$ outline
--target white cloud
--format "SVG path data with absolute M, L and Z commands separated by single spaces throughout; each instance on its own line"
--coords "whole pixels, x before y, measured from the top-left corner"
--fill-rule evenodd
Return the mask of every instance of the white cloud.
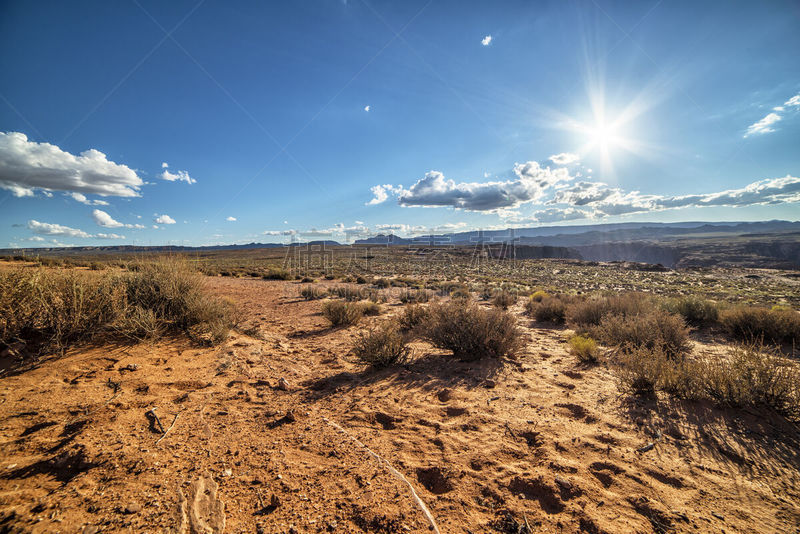
M 176 221 L 168 215 L 164 214 L 159 216 L 157 215 L 154 219 L 155 223 L 164 225 L 165 224 L 176 224 Z
M 396 188 L 390 184 L 385 184 L 383 185 L 377 185 L 369 188 L 373 195 L 373 198 L 365 205 L 376 205 L 385 202 L 388 198 L 389 193 L 394 192 L 398 192 L 398 193 L 402 191 L 402 187 Z
M 365 113 L 366 112 L 369 112 L 371 108 L 370 105 L 366 105 L 364 108 Z
M 125 236 L 112 233 L 107 234 L 105 233 L 99 233 L 94 236 L 94 237 L 100 239 L 125 239 Z
M 560 222 L 574 220 L 587 219 L 592 217 L 592 213 L 574 208 L 570 207 L 565 208 L 548 208 L 543 210 L 537 211 L 533 213 L 533 219 L 538 222 L 545 223 Z
M 89 149 L 76 156 L 48 143 L 38 143 L 29 141 L 26 135 L 18 132 L 0 133 L 0 188 L 9 190 L 17 197 L 33 196 L 35 189 L 81 192 L 106 196 L 137 197 L 143 182 L 136 172 L 125 165 L 118 164 L 108 160 L 105 154 L 94 149 Z
M 182 181 L 188 184 L 192 184 L 196 183 L 196 180 L 190 177 L 187 171 L 178 170 L 177 173 L 172 173 L 168 170 L 167 170 L 169 166 L 166 162 L 162 162 L 162 167 L 164 170 L 159 176 L 164 180 L 173 182 L 176 181 Z
M 272 230 L 264 231 L 262 235 L 275 236 L 290 236 L 295 235 L 299 232 L 293 229 L 288 230 Z
M 105 201 L 97 199 L 91 200 L 87 199 L 87 197 L 81 193 L 75 192 L 67 194 L 75 200 L 81 203 L 88 205 L 98 205 L 107 206 L 110 204 Z
M 492 38 L 493 39 L 491 35 L 487 35 L 481 40 L 481 44 L 484 46 L 488 46 L 492 42 Z
M 400 187 L 391 191 L 398 196 L 399 205 L 409 207 L 450 207 L 472 211 L 493 212 L 516 207 L 522 204 L 541 199 L 548 189 L 560 183 L 573 180 L 566 168 L 542 168 L 537 161 L 530 161 L 523 164 L 515 164 L 513 171 L 517 178 L 508 181 L 464 182 L 457 183 L 452 180 L 446 180 L 441 172 L 430 171 L 407 190 Z M 380 197 L 377 193 L 386 193 L 386 186 L 378 186 L 379 190 L 372 189 L 377 204 Z
M 747 137 L 754 134 L 763 134 L 775 131 L 772 125 L 781 120 L 781 116 L 774 112 L 770 113 L 760 120 L 748 127 L 744 137 Z
M 28 229 L 40 235 L 73 237 L 88 238 L 93 237 L 89 234 L 81 230 L 53 223 L 45 223 L 34 220 L 29 220 L 27 224 Z
M 796 106 L 800 106 L 800 94 L 794 96 L 784 103 L 785 106 L 790 106 L 794 107 Z
M 234 222 L 238 219 L 232 216 L 230 216 L 226 218 L 226 221 L 230 222 Z
M 42 242 L 46 240 L 42 237 L 38 236 L 33 236 L 27 239 L 29 241 L 38 242 Z
M 122 223 L 113 219 L 107 212 L 95 208 L 92 212 L 92 218 L 97 225 L 108 228 L 133 228 L 140 229 L 145 228 L 142 224 L 130 224 Z
M 566 152 L 555 155 L 550 156 L 548 159 L 557 165 L 568 165 L 579 161 L 579 156 L 575 154 Z

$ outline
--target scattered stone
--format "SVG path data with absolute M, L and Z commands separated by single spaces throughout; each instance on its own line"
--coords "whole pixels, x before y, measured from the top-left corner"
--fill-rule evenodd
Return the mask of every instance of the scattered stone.
M 724 521 L 724 516 L 716 512 L 713 512 L 712 510 L 711 515 L 720 520 Z
M 136 371 L 139 369 L 139 365 L 135 363 L 132 363 L 120 368 L 119 369 L 120 372 L 126 371 L 130 371 L 131 372 Z
M 492 389 L 496 387 L 496 383 L 494 380 L 488 379 L 484 381 L 483 386 L 484 387 L 488 389 Z
M 278 390 L 285 391 L 289 391 L 289 384 L 288 382 L 285 378 L 281 377 L 278 382 L 276 387 Z
M 447 402 L 452 399 L 453 395 L 453 391 L 450 389 L 446 388 L 441 390 L 437 393 L 437 398 L 438 398 L 440 402 Z
M 223 470 L 223 476 L 229 477 L 233 474 L 232 470 L 233 469 L 227 468 Z
M 122 511 L 126 514 L 133 514 L 137 513 L 141 511 L 142 507 L 140 504 L 135 503 L 131 503 L 131 504 L 126 505 Z
M 327 529 L 332 532 L 336 530 L 338 526 L 338 525 L 337 521 L 333 520 L 334 521 L 329 521 L 327 524 Z

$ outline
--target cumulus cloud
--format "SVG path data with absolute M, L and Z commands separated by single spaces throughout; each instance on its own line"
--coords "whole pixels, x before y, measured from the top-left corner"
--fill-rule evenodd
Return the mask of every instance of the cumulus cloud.
M 226 218 L 226 221 L 230 222 L 234 222 L 237 221 L 237 218 L 232 216 L 230 216 Z
M 81 193 L 75 192 L 67 194 L 75 200 L 81 203 L 88 205 L 101 205 L 106 206 L 110 204 L 105 201 L 97 199 L 89 200 L 86 196 Z
M 579 157 L 577 154 L 564 152 L 566 153 L 562 153 L 550 156 L 548 159 L 557 165 L 568 165 L 579 161 Z
M 493 39 L 491 35 L 487 35 L 481 40 L 481 44 L 484 46 L 489 46 Z
M 369 112 L 371 108 L 370 105 L 366 105 L 364 108 L 365 113 L 366 112 Z
M 430 171 L 407 190 L 402 188 L 392 190 L 398 197 L 399 204 L 408 207 L 450 207 L 472 211 L 491 212 L 513 208 L 525 203 L 541 199 L 549 188 L 572 179 L 567 169 L 542 167 L 535 160 L 522 164 L 515 164 L 513 171 L 516 178 L 504 181 L 470 182 L 456 182 L 445 178 L 441 172 Z M 385 186 L 381 186 L 383 192 L 386 192 Z
M 92 218 L 97 225 L 108 228 L 132 228 L 141 229 L 145 228 L 144 225 L 138 224 L 130 224 L 122 223 L 113 219 L 108 213 L 99 209 L 94 209 L 92 212 Z
M 394 190 L 394 186 L 388 184 L 383 185 L 378 185 L 371 187 L 371 191 L 374 197 L 365 205 L 374 205 L 379 204 L 385 202 L 388 198 L 389 193 Z
M 290 229 L 288 230 L 268 230 L 263 232 L 263 235 L 274 236 L 292 236 L 298 233 L 295 229 Z
M 162 214 L 164 215 L 156 215 L 154 219 L 154 222 L 158 224 L 176 224 L 176 221 L 168 215 L 166 214 Z
M 781 120 L 781 116 L 776 113 L 770 113 L 760 120 L 752 124 L 748 127 L 744 137 L 747 137 L 756 134 L 763 134 L 775 131 L 772 125 Z
M 108 160 L 105 154 L 95 149 L 89 149 L 76 156 L 48 143 L 40 143 L 29 141 L 26 135 L 18 132 L 0 132 L 0 188 L 8 190 L 18 197 L 33 196 L 35 189 L 78 192 L 104 196 L 137 197 L 143 182 L 136 172 L 128 167 Z
M 175 173 L 171 173 L 168 169 L 169 165 L 165 162 L 163 162 L 161 167 L 165 170 L 159 176 L 164 180 L 173 182 L 176 181 L 182 181 L 188 184 L 192 184 L 196 183 L 196 180 L 190 177 L 187 171 L 180 170 Z

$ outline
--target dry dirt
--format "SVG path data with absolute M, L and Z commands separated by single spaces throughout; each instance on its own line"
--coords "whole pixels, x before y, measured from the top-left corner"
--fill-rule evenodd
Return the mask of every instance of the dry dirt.
M 0 532 L 430 532 L 430 524 L 413 495 L 415 490 L 442 533 L 533 532 L 797 532 L 800 525 L 799 435 L 797 428 L 769 415 L 717 409 L 704 404 L 634 399 L 619 395 L 612 373 L 604 366 L 581 367 L 567 351 L 565 330 L 534 328 L 517 307 L 527 346 L 514 362 L 459 363 L 423 344 L 414 344 L 415 359 L 404 367 L 379 371 L 365 370 L 348 359 L 349 342 L 357 328 L 329 329 L 319 311 L 322 303 L 297 300 L 297 283 L 246 279 L 211 278 L 212 290 L 232 298 L 244 309 L 245 324 L 259 329 L 250 336 L 236 333 L 221 347 L 199 348 L 182 339 L 147 345 L 86 347 L 0 381 Z M 388 304 L 384 316 L 399 312 L 401 306 Z M 151 409 L 168 432 L 163 438 Z

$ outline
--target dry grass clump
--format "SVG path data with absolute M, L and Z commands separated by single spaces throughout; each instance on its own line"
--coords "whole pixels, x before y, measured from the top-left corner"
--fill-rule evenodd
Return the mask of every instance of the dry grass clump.
M 521 333 L 517 327 L 515 318 L 508 313 L 497 309 L 486 310 L 476 304 L 463 300 L 454 300 L 447 303 L 433 305 L 428 308 L 430 316 L 425 324 L 420 326 L 420 334 L 434 346 L 452 351 L 455 357 L 464 361 L 474 361 L 485 357 L 498 358 L 507 355 L 513 355 L 521 346 Z
M 598 347 L 596 341 L 590 337 L 576 335 L 569 339 L 569 343 L 572 353 L 581 361 L 587 363 L 597 361 L 598 351 Z
M 517 301 L 517 296 L 516 294 L 506 290 L 502 290 L 497 292 L 492 300 L 492 305 L 499 308 L 505 310 L 509 307 L 514 305 Z
M 791 309 L 772 309 L 741 306 L 722 311 L 718 320 L 731 337 L 750 342 L 761 340 L 771 343 L 784 343 L 796 345 L 800 345 L 800 314 Z
M 686 296 L 678 298 L 669 299 L 664 302 L 663 307 L 670 312 L 682 316 L 687 324 L 698 327 L 710 325 L 716 323 L 719 315 L 719 309 L 716 303 L 697 296 Z
M 132 273 L 94 275 L 86 272 L 22 269 L 0 273 L 0 346 L 22 341 L 30 352 L 42 353 L 55 350 L 62 350 L 71 344 L 104 336 L 137 339 L 153 338 L 166 332 L 186 332 L 196 340 L 211 343 L 223 341 L 235 321 L 233 305 L 206 293 L 199 275 L 182 262 L 165 260 L 142 264 Z
M 638 315 L 651 311 L 655 306 L 651 297 L 638 293 L 628 293 L 622 295 L 607 297 L 596 297 L 583 300 L 576 300 L 569 305 L 566 314 L 567 322 L 576 329 L 583 330 L 599 325 L 605 316 L 614 315 L 625 317 Z
M 360 303 L 361 311 L 362 315 L 369 316 L 376 316 L 380 315 L 382 311 L 381 307 L 378 303 L 371 301 L 364 301 Z
M 416 330 L 421 325 L 428 321 L 430 314 L 428 308 L 417 304 L 412 304 L 405 307 L 403 311 L 398 317 L 398 322 L 401 329 L 408 332 Z
M 377 327 L 372 328 L 365 332 L 359 333 L 353 343 L 352 351 L 356 358 L 363 364 L 378 368 L 405 363 L 408 359 L 410 352 L 406 339 L 397 323 L 393 321 L 387 321 Z
M 303 299 L 308 300 L 314 300 L 324 298 L 327 294 L 326 290 L 320 287 L 313 285 L 309 284 L 301 287 L 300 291 L 300 295 Z
M 323 303 L 322 311 L 323 315 L 334 327 L 341 326 L 349 326 L 357 324 L 363 316 L 363 307 L 358 303 L 335 301 L 328 301 Z
M 556 324 L 563 324 L 565 321 L 567 306 L 565 299 L 559 296 L 551 296 L 547 295 L 539 300 L 534 299 L 531 295 L 525 306 L 526 312 L 539 322 L 546 322 Z

